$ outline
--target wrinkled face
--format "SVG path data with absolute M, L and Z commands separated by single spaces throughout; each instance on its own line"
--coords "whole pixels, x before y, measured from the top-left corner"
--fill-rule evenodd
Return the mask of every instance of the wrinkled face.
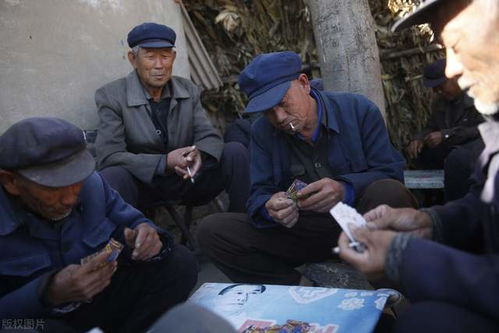
M 306 75 L 302 74 L 298 79 L 292 81 L 289 89 L 279 104 L 264 112 L 266 118 L 271 122 L 273 126 L 288 133 L 300 132 L 310 119 L 314 111 L 313 104 L 313 100 L 310 94 L 310 86 Z
M 176 54 L 175 50 L 172 48 L 139 48 L 138 54 L 129 51 L 129 61 L 136 70 L 141 81 L 147 89 L 154 89 L 163 88 L 171 78 L 172 74 L 172 69 Z
M 262 294 L 261 286 L 257 285 L 240 285 L 232 288 L 228 290 L 223 294 L 218 296 L 219 300 L 217 304 L 217 308 L 225 313 L 229 314 L 236 315 L 242 312 L 247 301 L 253 295 Z
M 18 196 L 23 203 L 33 212 L 45 218 L 53 221 L 57 221 L 66 217 L 71 213 L 72 209 L 77 202 L 79 194 L 81 190 L 83 182 L 80 182 L 69 186 L 56 188 L 44 186 L 37 184 L 20 176 L 16 176 L 13 181 L 15 188 L 14 194 L 10 191 L 11 194 Z
M 499 109 L 499 20 L 488 13 L 483 4 L 475 1 L 464 9 L 444 26 L 441 33 L 441 38 L 446 48 L 447 56 L 446 76 L 450 78 L 457 78 L 459 86 L 473 98 L 478 111 L 488 115 L 496 113 Z

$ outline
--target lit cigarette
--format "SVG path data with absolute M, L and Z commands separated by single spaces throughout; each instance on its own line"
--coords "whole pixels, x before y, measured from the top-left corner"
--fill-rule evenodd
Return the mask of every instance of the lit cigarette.
M 187 171 L 189 175 L 191 183 L 194 184 L 195 182 L 193 177 L 192 174 L 191 170 L 189 166 L 187 166 Z
M 291 121 L 289 124 L 293 132 L 294 130 L 295 132 L 295 127 L 293 125 Z

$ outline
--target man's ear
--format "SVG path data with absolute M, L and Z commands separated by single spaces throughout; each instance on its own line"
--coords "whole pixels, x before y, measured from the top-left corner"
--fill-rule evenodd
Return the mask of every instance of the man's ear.
M 133 67 L 135 70 L 136 66 L 136 60 L 137 56 L 133 51 L 129 51 L 128 54 L 128 59 L 130 63 Z
M 20 194 L 20 191 L 16 180 L 17 176 L 12 172 L 5 170 L 1 170 L 0 168 L 0 183 L 8 193 L 12 195 L 17 196 Z
M 174 62 L 176 58 L 176 54 L 177 54 L 175 49 L 172 49 L 172 53 L 173 59 L 172 64 Z
M 307 93 L 310 93 L 310 83 L 306 74 L 302 73 L 303 74 L 300 74 L 297 80 L 299 81 L 300 85 L 301 86 L 305 89 Z

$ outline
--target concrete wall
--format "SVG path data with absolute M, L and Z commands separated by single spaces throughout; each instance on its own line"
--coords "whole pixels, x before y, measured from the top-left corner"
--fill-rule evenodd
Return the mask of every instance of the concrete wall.
M 177 33 L 177 56 L 174 68 L 174 74 L 189 78 L 189 66 L 186 51 L 186 45 L 179 5 L 173 0 L 0 0 L 0 39 L 2 43 L 0 54 L 0 133 L 18 120 L 32 116 L 57 116 L 68 120 L 86 129 L 95 128 L 98 122 L 94 100 L 95 90 L 107 82 L 126 75 L 132 69 L 127 59 L 128 46 L 126 42 L 128 31 L 134 26 L 146 21 L 151 21 L 170 25 Z

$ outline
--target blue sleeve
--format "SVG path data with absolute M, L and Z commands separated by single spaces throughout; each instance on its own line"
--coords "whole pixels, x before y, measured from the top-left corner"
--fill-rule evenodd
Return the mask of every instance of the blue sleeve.
M 399 152 L 395 150 L 389 139 L 382 115 L 376 106 L 371 102 L 364 98 L 364 106 L 359 105 L 358 118 L 357 120 L 361 136 L 362 148 L 366 163 L 365 170 L 361 172 L 349 173 L 335 177 L 336 180 L 342 180 L 353 185 L 354 193 L 362 193 L 365 188 L 374 181 L 384 179 L 395 179 L 403 182 L 403 170 L 405 166 L 405 161 Z
M 278 226 L 267 213 L 264 205 L 270 199 L 273 194 L 282 191 L 278 187 L 274 185 L 275 181 L 273 177 L 274 173 L 274 168 L 271 148 L 273 136 L 269 133 L 272 130 L 268 127 L 272 125 L 265 126 L 263 117 L 255 122 L 252 129 L 250 144 L 250 173 L 251 183 L 250 196 L 247 203 L 248 213 L 254 225 L 259 228 L 274 227 Z
M 412 302 L 429 300 L 445 302 L 466 308 L 470 308 L 477 312 L 499 320 L 499 308 L 497 298 L 499 294 L 499 255 L 474 255 L 424 239 L 415 238 L 410 240 L 403 254 L 400 275 L 404 292 Z

